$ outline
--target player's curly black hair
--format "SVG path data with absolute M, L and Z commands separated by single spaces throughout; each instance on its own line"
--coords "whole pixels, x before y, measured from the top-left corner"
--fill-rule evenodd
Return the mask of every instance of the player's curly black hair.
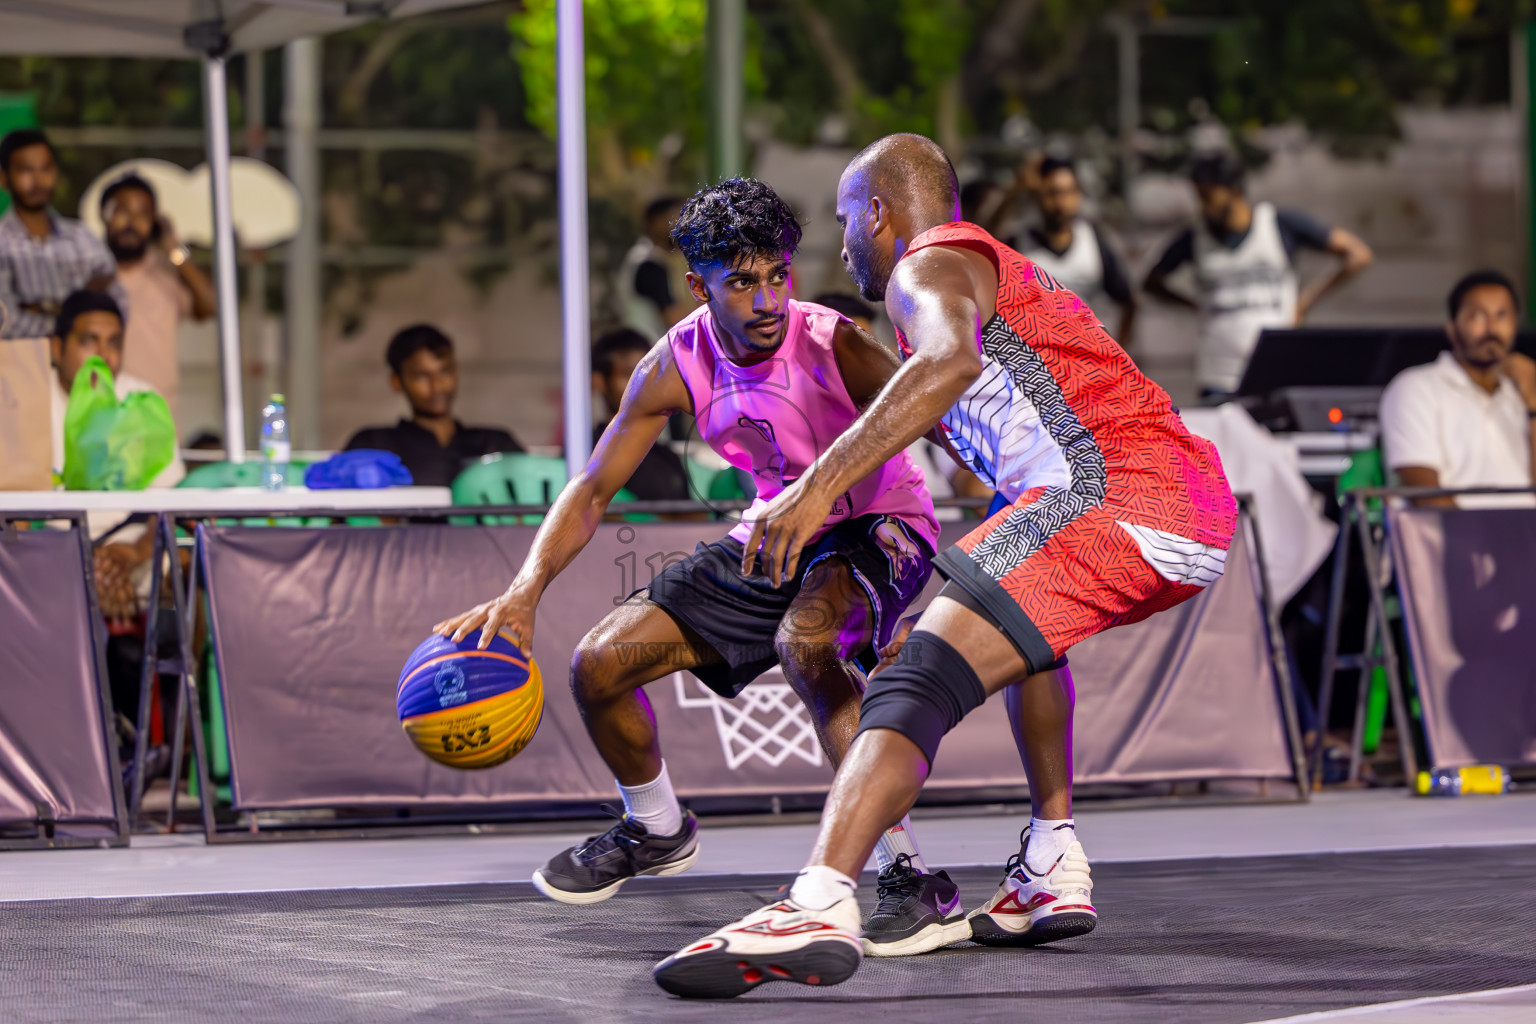
M 671 232 L 671 237 L 690 266 L 698 270 L 710 267 L 736 267 L 755 256 L 764 255 L 780 258 L 797 250 L 803 231 L 790 207 L 766 184 L 754 178 L 738 177 L 699 190 L 686 202 Z

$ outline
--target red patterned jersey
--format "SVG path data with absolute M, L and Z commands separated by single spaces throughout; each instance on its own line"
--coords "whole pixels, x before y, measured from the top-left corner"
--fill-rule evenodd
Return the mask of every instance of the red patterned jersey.
M 1063 526 L 1091 508 L 1106 507 L 1118 520 L 1226 549 L 1236 527 L 1236 506 L 1213 444 L 1187 431 L 1165 391 L 1142 374 L 1085 303 L 1025 257 L 972 223 L 955 222 L 924 231 L 902 257 L 935 244 L 979 251 L 993 262 L 999 274 L 996 313 L 982 331 L 983 372 L 940 422 L 958 457 L 1011 501 L 1033 488 L 1049 488 Z M 904 337 L 899 339 L 904 357 L 912 352 Z

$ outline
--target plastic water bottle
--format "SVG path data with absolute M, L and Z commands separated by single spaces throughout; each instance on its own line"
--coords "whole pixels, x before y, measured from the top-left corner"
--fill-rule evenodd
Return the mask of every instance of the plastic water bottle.
M 285 396 L 278 394 L 273 394 L 263 409 L 260 439 L 263 462 L 262 485 L 265 491 L 281 491 L 286 488 L 288 465 L 291 453 L 289 427 L 286 414 Z
M 1439 769 L 1419 772 L 1415 788 L 1420 795 L 1443 796 L 1460 796 L 1466 794 L 1496 795 L 1507 792 L 1513 787 L 1510 778 L 1500 765 L 1476 765 L 1454 769 Z

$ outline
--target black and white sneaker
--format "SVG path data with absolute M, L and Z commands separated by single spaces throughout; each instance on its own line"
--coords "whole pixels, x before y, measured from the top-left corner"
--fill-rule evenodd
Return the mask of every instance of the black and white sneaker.
M 652 836 L 640 822 L 623 816 L 608 830 L 558 854 L 532 875 L 532 882 L 543 895 L 560 902 L 581 905 L 596 903 L 613 896 L 627 879 L 642 875 L 667 876 L 683 873 L 692 866 L 699 854 L 698 823 L 692 812 L 684 812 L 682 829 L 672 836 Z
M 931 951 L 971 938 L 971 926 L 961 907 L 958 888 L 944 871 L 928 874 L 914 870 L 909 855 L 903 854 L 878 875 L 876 908 L 865 923 L 861 942 L 863 954 L 871 956 L 905 956 Z

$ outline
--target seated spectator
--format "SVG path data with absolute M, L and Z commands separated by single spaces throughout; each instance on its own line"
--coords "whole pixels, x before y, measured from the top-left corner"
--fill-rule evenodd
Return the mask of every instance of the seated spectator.
M 602 398 L 606 413 L 602 423 L 594 429 L 594 444 L 617 413 L 634 370 L 653 345 L 653 340 L 630 328 L 621 328 L 604 334 L 592 345 L 592 387 Z M 687 470 L 681 458 L 670 448 L 658 441 L 645 456 L 625 487 L 640 500 L 686 500 L 692 497 Z
M 159 214 L 155 192 L 148 182 L 132 173 L 113 182 L 102 193 L 100 205 L 108 247 L 116 261 L 118 281 L 127 296 L 132 313 L 126 328 L 125 370 L 150 383 L 164 396 L 174 417 L 179 415 L 179 375 L 177 328 L 182 319 L 206 320 L 216 312 L 217 302 L 213 281 L 189 257 L 188 249 L 178 241 L 172 222 Z
M 78 291 L 67 297 L 56 320 L 50 339 L 52 364 L 55 370 L 51 409 L 52 449 L 55 474 L 62 474 L 65 450 L 64 429 L 71 388 L 80 369 L 91 356 L 100 356 L 113 373 L 114 389 L 119 401 L 134 391 L 158 393 L 152 385 L 124 368 L 125 342 L 124 319 L 116 300 L 102 292 Z M 172 487 L 185 476 L 185 467 L 178 452 L 170 465 L 154 479 L 152 487 Z
M 115 280 L 116 265 L 106 247 L 80 221 L 64 218 L 51 208 L 59 176 L 54 150 L 45 133 L 32 128 L 9 132 L 0 143 L 0 180 L 11 198 L 12 206 L 0 220 L 0 340 L 48 337 L 65 299 L 78 290 L 112 290 L 121 310 L 123 295 Z
M 468 464 L 491 453 L 517 453 L 525 450 L 509 432 L 496 428 L 466 427 L 453 417 L 452 408 L 459 382 L 452 342 L 436 328 L 423 324 L 409 327 L 396 334 L 387 347 L 386 360 L 391 370 L 390 383 L 409 403 L 411 416 L 392 427 L 365 428 L 350 438 L 346 449 L 379 449 L 397 454 L 418 486 L 448 486 Z
M 125 778 L 132 776 L 133 720 L 137 717 L 144 655 L 144 613 L 150 590 L 150 568 L 157 517 L 151 516 L 146 524 L 120 526 L 127 513 L 98 511 L 87 514 L 88 530 L 94 539 L 113 531 L 110 540 L 94 544 L 93 572 L 98 602 L 107 627 L 106 663 L 110 690 L 123 745 L 121 754 Z M 49 341 L 55 374 L 51 399 L 53 464 L 55 473 L 63 473 L 65 424 L 70 392 L 79 370 L 90 357 L 99 356 L 113 373 L 114 391 L 120 400 L 132 392 L 155 391 L 154 387 L 125 369 L 125 326 L 120 308 L 110 295 L 82 290 L 65 298 Z M 169 466 L 156 477 L 150 487 L 173 487 L 186 476 L 185 466 L 178 452 Z M 148 750 L 145 778 L 152 779 L 163 773 L 170 760 L 169 748 L 159 747 Z M 162 707 L 170 707 L 172 676 L 161 676 Z
M 71 388 L 82 365 L 93 356 L 99 356 L 113 373 L 114 391 L 120 400 L 132 392 L 155 391 L 152 386 L 123 369 L 124 343 L 124 319 L 115 301 L 105 293 L 80 291 L 65 298 L 50 340 L 55 377 L 52 398 L 52 448 L 55 473 L 63 474 L 65 448 L 65 422 Z M 112 542 L 98 545 L 95 552 L 95 577 L 102 613 L 112 634 L 143 633 L 135 621 L 148 588 L 148 565 L 153 549 L 153 529 L 132 525 L 117 531 Z M 179 453 L 149 486 L 173 487 L 187 474 Z M 110 664 L 115 692 L 129 690 L 137 694 L 136 667 L 121 668 L 115 661 Z M 88 517 L 91 536 L 103 535 L 123 519 L 122 513 L 93 513 Z M 130 715 L 136 713 L 136 698 L 126 696 L 118 706 Z
M 1405 487 L 1532 487 L 1536 424 L 1536 362 L 1513 350 L 1520 309 L 1513 282 L 1495 270 L 1470 273 L 1455 285 L 1449 296 L 1446 330 L 1452 348 L 1433 363 L 1405 369 L 1392 380 L 1382 395 L 1380 419 L 1386 464 Z M 1528 496 L 1471 495 L 1420 499 L 1421 504 L 1470 507 L 1535 504 Z

